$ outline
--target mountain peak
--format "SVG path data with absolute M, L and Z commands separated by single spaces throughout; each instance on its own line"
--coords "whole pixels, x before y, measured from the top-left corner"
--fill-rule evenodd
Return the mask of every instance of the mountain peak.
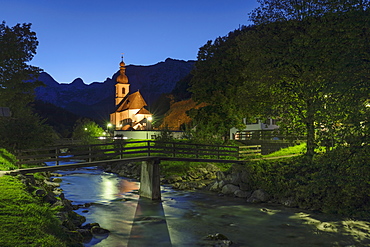
M 73 80 L 71 84 L 77 86 L 86 86 L 86 85 L 81 78 L 77 78 Z

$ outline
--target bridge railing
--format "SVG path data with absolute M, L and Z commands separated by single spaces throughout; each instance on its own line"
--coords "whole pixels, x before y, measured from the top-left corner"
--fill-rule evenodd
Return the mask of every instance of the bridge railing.
M 69 162 L 81 161 L 90 162 L 100 160 L 106 160 L 127 158 L 143 156 L 152 156 L 178 158 L 208 159 L 227 160 L 238 160 L 252 154 L 259 154 L 261 149 L 259 145 L 238 147 L 238 146 L 207 145 L 201 144 L 194 144 L 182 142 L 162 142 L 149 140 L 147 141 L 131 141 L 86 145 L 78 145 L 62 146 L 40 149 L 24 150 L 19 152 L 17 156 L 18 162 L 18 166 L 20 169 L 22 164 L 41 164 L 47 162 L 55 162 L 56 166 L 61 162 Z

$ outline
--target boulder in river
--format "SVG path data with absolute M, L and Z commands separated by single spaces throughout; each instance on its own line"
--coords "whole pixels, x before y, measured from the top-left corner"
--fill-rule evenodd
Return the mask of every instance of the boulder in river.
M 266 202 L 270 199 L 270 195 L 268 193 L 261 189 L 257 190 L 255 190 L 252 194 L 250 198 L 247 199 L 247 202 L 255 203 Z

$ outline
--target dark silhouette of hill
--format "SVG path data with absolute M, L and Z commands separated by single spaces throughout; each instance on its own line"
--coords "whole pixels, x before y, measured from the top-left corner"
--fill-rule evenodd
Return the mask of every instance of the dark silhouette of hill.
M 45 120 L 45 123 L 51 126 L 56 132 L 60 134 L 61 137 L 66 138 L 71 137 L 75 123 L 80 117 L 60 107 L 58 107 L 53 104 L 41 101 L 42 100 L 35 100 L 31 105 L 33 112 L 37 113 L 41 118 Z

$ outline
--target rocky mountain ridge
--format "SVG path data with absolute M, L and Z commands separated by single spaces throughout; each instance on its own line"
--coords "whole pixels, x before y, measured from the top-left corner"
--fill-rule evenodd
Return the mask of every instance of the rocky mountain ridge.
M 84 117 L 88 117 L 99 121 L 109 119 L 109 114 L 115 110 L 115 103 L 114 105 L 116 79 L 119 74 L 117 62 L 117 71 L 113 74 L 112 78 L 108 78 L 103 82 L 94 82 L 88 85 L 84 83 L 82 79 L 78 78 L 69 84 L 63 83 L 59 83 L 52 78 L 53 77 L 45 72 L 41 73 L 38 79 L 43 82 L 45 86 L 36 88 L 36 99 L 56 105 L 65 109 L 75 114 Z M 130 65 L 126 66 L 126 75 L 128 76 L 130 85 L 130 94 L 139 90 L 150 107 L 162 94 L 171 92 L 178 81 L 188 75 L 194 66 L 194 61 L 186 61 L 167 58 L 164 62 L 160 62 L 154 65 L 146 66 Z

